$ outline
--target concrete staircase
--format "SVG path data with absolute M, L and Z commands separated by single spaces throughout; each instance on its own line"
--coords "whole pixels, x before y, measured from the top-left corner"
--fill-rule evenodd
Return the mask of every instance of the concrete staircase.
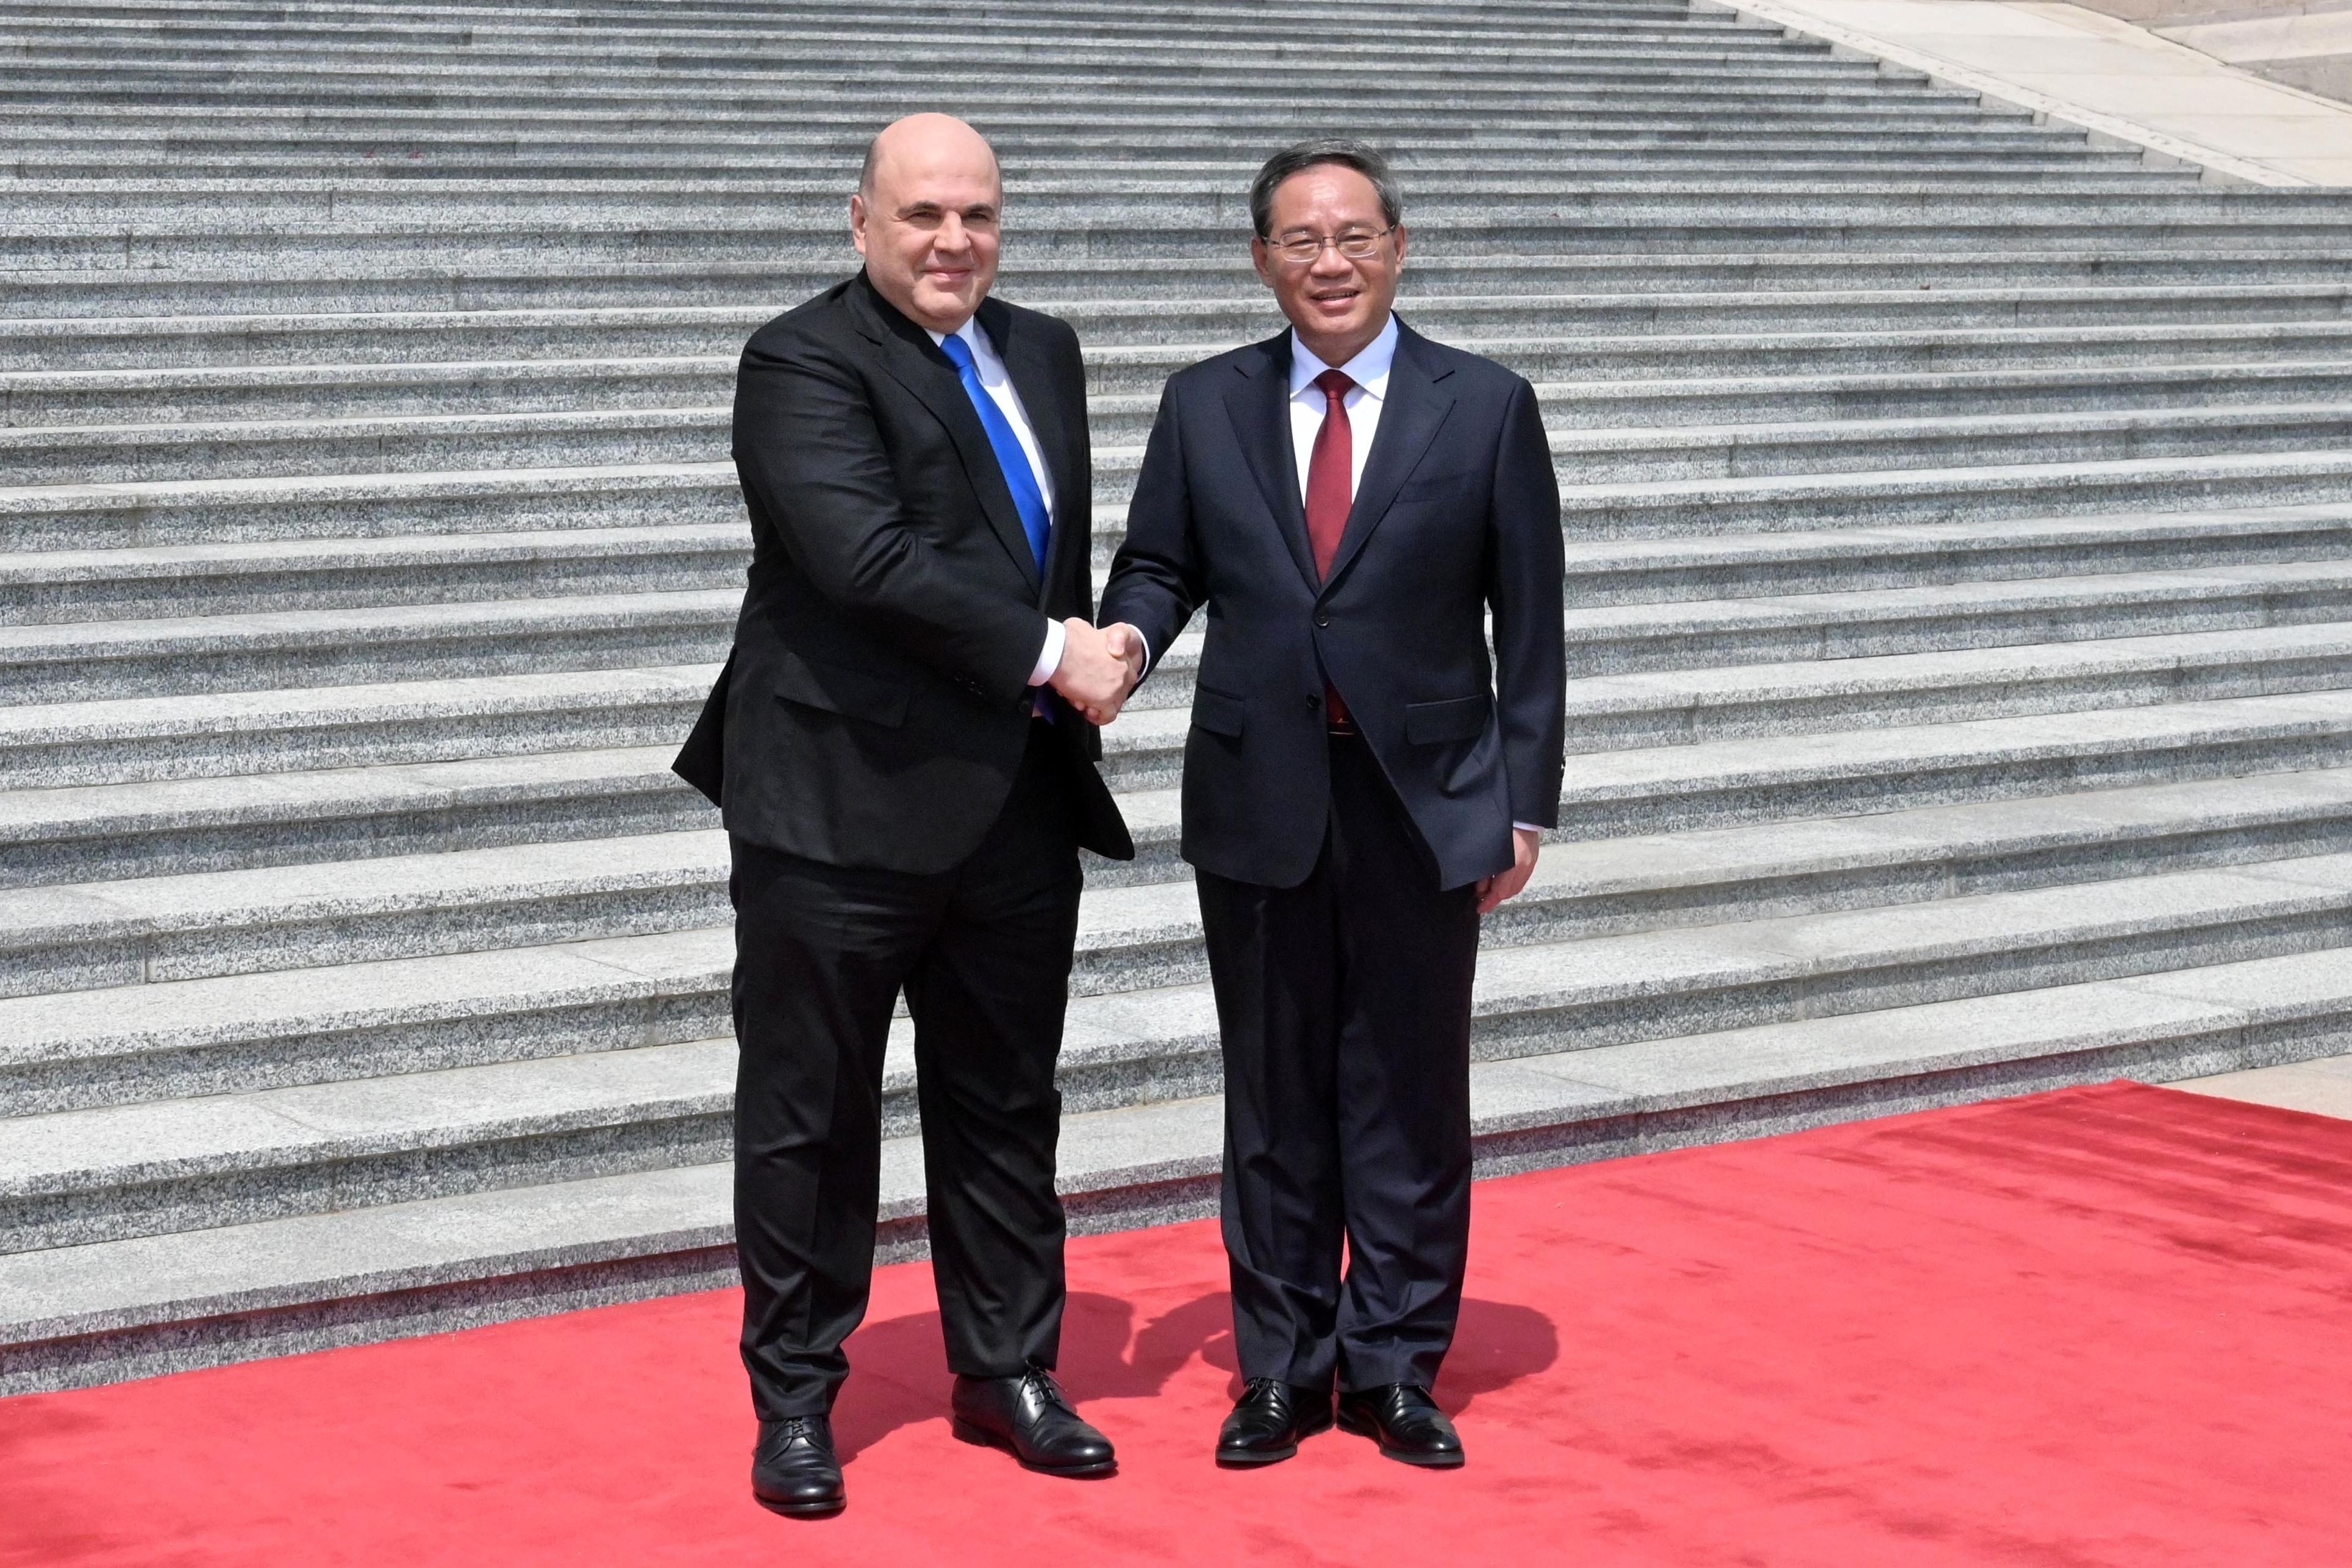
M 1106 564 L 1161 378 L 1275 322 L 1243 259 L 1244 185 L 1263 152 L 1308 129 L 1359 129 L 1396 150 L 1416 235 L 1407 309 L 1422 330 L 1509 361 L 1539 383 L 1566 497 L 1571 680 L 1567 812 L 1528 895 L 1491 919 L 1479 987 L 1475 1102 L 1486 1169 L 1580 1159 L 2126 1073 L 2158 1080 L 2346 1050 L 2352 995 L 2352 194 L 2213 188 L 1914 79 L 1668 0 L 1367 0 L 1360 42 L 1304 49 L 1328 16 L 1303 1 L 584 0 L 560 8 L 462 0 L 13 0 L 0 28 L 0 1391 L 56 1387 L 724 1281 L 729 1277 L 725 847 L 709 810 L 665 771 L 728 640 L 746 548 L 724 443 L 734 354 L 753 326 L 852 267 L 842 213 L 866 134 L 898 110 L 952 107 L 995 137 L 1010 174 L 1009 296 L 1071 318 L 1089 350 Z M 1090 870 L 1065 1074 L 1065 1185 L 1082 1228 L 1202 1211 L 1218 1155 L 1215 1035 L 1173 803 L 1192 650 L 1181 643 L 1107 742 L 1142 855 Z M 923 1242 L 909 1069 L 893 1071 L 885 1253 Z

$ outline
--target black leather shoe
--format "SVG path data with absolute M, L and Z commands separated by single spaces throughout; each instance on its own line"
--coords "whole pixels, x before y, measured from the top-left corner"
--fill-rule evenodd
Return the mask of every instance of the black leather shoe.
M 1328 1429 L 1334 1422 L 1329 1391 L 1310 1390 L 1269 1377 L 1250 1378 L 1239 1400 L 1223 1424 L 1216 1448 L 1216 1463 L 1228 1467 L 1247 1467 L 1274 1463 L 1294 1457 L 1302 1439 Z
M 1113 1447 L 1102 1434 L 1077 1416 L 1049 1373 L 1034 1367 L 1021 1375 L 1001 1378 L 957 1377 L 951 1400 L 953 1435 L 965 1442 L 1009 1449 L 1026 1469 L 1052 1475 L 1078 1478 L 1107 1476 L 1117 1469 Z
M 1338 1407 L 1338 1424 L 1345 1431 L 1375 1438 L 1383 1456 L 1406 1463 L 1429 1468 L 1457 1468 L 1465 1461 L 1458 1433 L 1424 1388 L 1402 1383 L 1362 1391 L 1340 1393 Z
M 845 1491 L 827 1416 L 815 1416 L 761 1422 L 752 1464 L 752 1488 L 756 1501 L 772 1511 L 796 1517 L 824 1516 L 840 1511 L 845 1504 Z

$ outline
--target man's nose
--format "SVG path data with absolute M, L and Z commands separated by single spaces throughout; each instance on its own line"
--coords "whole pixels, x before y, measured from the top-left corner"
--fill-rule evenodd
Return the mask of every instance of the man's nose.
M 1311 275 L 1327 279 L 1334 279 L 1352 274 L 1355 269 L 1355 264 L 1340 254 L 1336 245 L 1326 244 L 1319 251 L 1315 261 L 1308 269 Z
M 934 244 L 937 249 L 952 252 L 966 249 L 969 244 L 969 234 L 958 215 L 950 213 L 942 220 L 935 237 Z

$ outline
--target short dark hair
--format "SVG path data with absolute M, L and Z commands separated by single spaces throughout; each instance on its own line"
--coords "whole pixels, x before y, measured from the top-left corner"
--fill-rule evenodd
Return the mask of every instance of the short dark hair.
M 1402 218 L 1402 191 L 1391 166 L 1381 153 L 1364 142 L 1345 138 L 1327 137 L 1298 141 L 1267 158 L 1253 183 L 1250 193 L 1250 210 L 1254 231 L 1260 239 L 1272 238 L 1268 231 L 1275 192 L 1288 178 L 1317 166 L 1334 165 L 1349 168 L 1365 176 L 1373 184 L 1380 200 L 1384 222 L 1393 228 Z

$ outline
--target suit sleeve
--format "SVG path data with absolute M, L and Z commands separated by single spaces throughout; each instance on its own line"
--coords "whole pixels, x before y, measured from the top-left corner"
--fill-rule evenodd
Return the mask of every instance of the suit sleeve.
M 1557 826 L 1564 763 L 1564 558 L 1556 475 L 1534 390 L 1517 378 L 1505 413 L 1492 490 L 1486 594 L 1491 612 L 1504 759 L 1512 821 L 1549 828 Z
M 1205 595 L 1185 470 L 1177 392 L 1172 382 L 1163 392 L 1130 503 L 1127 528 L 1104 593 L 1099 621 L 1104 626 L 1124 622 L 1140 632 L 1150 650 L 1150 671 L 1156 670 Z
M 863 378 L 828 345 L 803 337 L 774 351 L 748 347 L 740 371 L 734 414 L 734 455 L 743 488 L 774 528 L 783 550 L 821 593 L 924 664 L 973 689 L 1012 704 L 1024 698 L 1046 633 L 1038 612 L 1007 597 L 973 592 L 947 570 L 933 548 L 907 522 Z

